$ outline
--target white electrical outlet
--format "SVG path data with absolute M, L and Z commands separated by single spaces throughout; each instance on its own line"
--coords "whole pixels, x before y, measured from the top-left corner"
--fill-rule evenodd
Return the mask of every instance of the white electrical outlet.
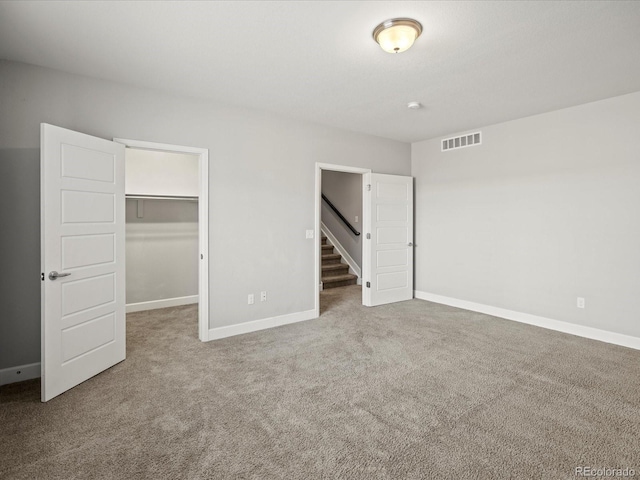
M 267 301 L 267 293 L 266 291 L 262 291 L 261 294 L 261 302 Z
M 314 237 L 314 231 L 312 230 L 306 230 L 306 239 L 313 239 Z
M 577 308 L 585 309 L 585 299 L 582 297 L 577 297 Z
M 254 304 L 254 294 L 248 294 L 248 304 L 250 305 Z

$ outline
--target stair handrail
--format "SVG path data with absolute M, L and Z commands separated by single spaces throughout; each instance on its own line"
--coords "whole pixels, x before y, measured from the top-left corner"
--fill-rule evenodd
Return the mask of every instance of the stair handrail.
M 358 237 L 361 233 L 356 230 L 340 212 L 334 205 L 326 196 L 325 194 L 321 194 L 322 198 L 328 205 L 337 215 L 353 233 Z

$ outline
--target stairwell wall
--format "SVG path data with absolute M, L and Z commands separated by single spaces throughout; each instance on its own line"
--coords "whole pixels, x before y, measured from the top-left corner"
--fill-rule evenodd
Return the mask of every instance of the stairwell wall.
M 322 170 L 322 191 L 347 220 L 353 225 L 355 229 L 362 233 L 362 174 Z M 362 269 L 362 235 L 358 236 L 354 234 L 323 200 L 321 204 L 321 220 L 336 238 L 358 266 Z

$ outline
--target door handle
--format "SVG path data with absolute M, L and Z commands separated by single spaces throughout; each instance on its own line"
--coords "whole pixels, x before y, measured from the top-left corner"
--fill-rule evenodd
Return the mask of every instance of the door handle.
M 71 273 L 59 273 L 56 271 L 51 271 L 48 276 L 49 279 L 52 280 L 52 281 L 58 279 L 56 278 L 65 277 L 71 275 Z

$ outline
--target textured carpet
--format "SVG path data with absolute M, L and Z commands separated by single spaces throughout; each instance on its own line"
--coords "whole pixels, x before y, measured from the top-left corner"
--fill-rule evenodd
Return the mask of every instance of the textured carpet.
M 323 291 L 322 314 L 319 319 L 203 344 L 197 340 L 196 307 L 177 307 L 128 315 L 128 359 L 46 404 L 39 403 L 39 383 L 33 380 L 0 388 L 0 479 L 232 479 L 296 479 L 551 478 L 574 478 L 575 466 L 634 468 L 640 478 L 640 352 L 419 300 L 367 309 L 361 306 L 359 286 Z

